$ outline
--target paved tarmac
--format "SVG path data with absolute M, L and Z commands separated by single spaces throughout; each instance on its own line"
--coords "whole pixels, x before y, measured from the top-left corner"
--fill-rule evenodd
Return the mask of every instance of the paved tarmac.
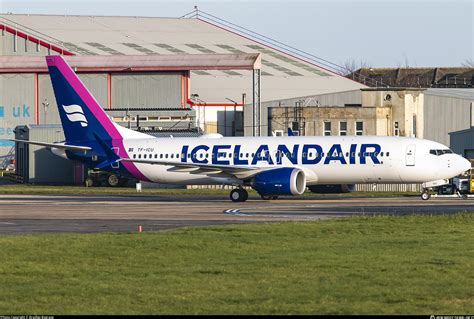
M 138 225 L 142 225 L 143 231 L 158 230 L 187 226 L 194 226 L 290 220 L 312 220 L 350 216 L 356 214 L 418 214 L 422 213 L 431 214 L 463 212 L 474 212 L 474 199 L 463 200 L 456 198 L 433 198 L 428 201 L 423 201 L 418 197 L 397 197 L 375 198 L 324 196 L 326 197 L 289 197 L 274 201 L 265 201 L 255 198 L 243 203 L 233 203 L 225 196 L 212 196 L 138 195 L 0 195 L 0 234 L 14 234 L 60 232 L 78 232 L 82 233 L 99 232 L 128 232 L 137 231 Z

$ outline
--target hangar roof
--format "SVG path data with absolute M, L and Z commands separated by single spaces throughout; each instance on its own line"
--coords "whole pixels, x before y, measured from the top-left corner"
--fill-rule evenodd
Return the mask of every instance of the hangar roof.
M 240 69 L 244 70 L 261 69 L 261 59 L 259 53 L 253 54 L 204 54 L 152 55 L 127 56 L 123 55 L 115 56 L 65 56 L 66 61 L 79 72 L 94 72 L 101 71 L 105 72 L 132 71 L 172 71 L 205 70 L 235 70 Z M 47 65 L 44 57 L 40 56 L 0 56 L 0 73 L 39 72 L 47 72 Z
M 33 15 L 9 14 L 0 14 L 0 27 L 4 25 L 62 48 L 76 55 L 133 55 L 202 54 L 226 54 L 261 53 L 262 101 L 358 89 L 366 86 L 330 71 L 320 66 L 280 50 L 267 44 L 231 31 L 207 21 L 197 18 L 118 17 L 106 16 Z M 201 99 L 207 101 L 223 100 L 227 98 L 240 100 L 243 92 L 252 97 L 252 76 L 250 71 L 236 70 L 196 70 L 192 72 L 191 93 L 198 93 Z

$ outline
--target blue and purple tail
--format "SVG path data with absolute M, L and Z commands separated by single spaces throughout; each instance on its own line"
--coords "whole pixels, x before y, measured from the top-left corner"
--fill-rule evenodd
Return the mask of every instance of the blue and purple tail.
M 46 59 L 57 104 L 67 144 L 89 146 L 93 149 L 89 154 L 85 155 L 69 153 L 67 157 L 87 163 L 97 168 L 117 168 L 117 164 L 121 158 L 129 158 L 125 150 L 123 144 L 123 137 L 118 128 L 107 115 L 103 109 L 71 68 L 66 62 L 63 57 L 59 56 L 47 56 Z M 141 180 L 147 180 L 132 162 L 122 162 L 120 168 L 128 173 Z M 96 155 L 99 160 L 92 164 L 92 155 Z M 123 128 L 124 132 L 129 130 Z
M 62 56 L 47 56 L 46 59 L 59 112 L 67 143 L 80 145 L 82 143 L 86 143 L 96 141 L 97 137 L 104 141 L 109 141 L 122 138 L 119 132 L 102 108 L 70 67 L 65 61 Z

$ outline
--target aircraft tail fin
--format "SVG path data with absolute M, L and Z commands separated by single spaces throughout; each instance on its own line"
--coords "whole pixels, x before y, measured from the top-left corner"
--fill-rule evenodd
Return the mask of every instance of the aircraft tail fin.
M 54 56 L 47 56 L 46 59 L 57 104 L 66 140 L 66 142 L 80 145 L 81 142 L 95 141 L 97 136 L 104 140 L 123 139 L 117 128 L 96 100 L 67 63 L 62 56 L 56 55 Z

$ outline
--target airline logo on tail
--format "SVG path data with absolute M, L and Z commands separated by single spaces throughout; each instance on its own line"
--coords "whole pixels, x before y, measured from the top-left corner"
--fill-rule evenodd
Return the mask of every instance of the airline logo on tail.
M 86 127 L 88 126 L 88 122 L 84 114 L 82 107 L 76 104 L 72 104 L 74 105 L 64 105 L 62 106 L 66 114 L 68 119 L 72 122 L 80 122 L 80 123 L 82 127 Z

